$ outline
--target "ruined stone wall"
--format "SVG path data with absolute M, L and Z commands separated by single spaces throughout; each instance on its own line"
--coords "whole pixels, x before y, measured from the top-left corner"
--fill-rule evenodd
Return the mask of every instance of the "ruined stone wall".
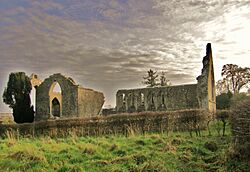
M 34 87 L 35 88 L 39 86 L 42 82 L 38 77 L 36 74 L 32 74 L 30 77 L 30 81 L 33 88 Z
M 196 83 L 191 85 L 184 85 L 164 87 L 150 88 L 135 89 L 127 90 L 119 90 L 116 95 L 116 107 L 118 112 L 127 112 L 132 113 L 130 112 L 153 111 L 162 111 L 175 110 L 184 109 L 199 108 L 197 97 L 197 87 Z
M 42 83 L 38 88 L 37 86 L 36 99 L 36 111 L 35 118 L 36 120 L 47 119 L 51 117 L 51 97 L 49 96 L 54 96 L 49 94 L 52 87 L 55 82 L 56 82 L 60 85 L 61 89 L 61 93 L 62 99 L 60 103 L 61 103 L 61 117 L 73 116 L 77 116 L 78 112 L 78 100 L 77 102 L 78 96 L 78 87 L 71 78 L 68 78 L 60 74 L 55 74 L 46 79 Z
M 155 111 L 159 111 L 174 110 L 196 108 L 201 109 L 205 109 L 211 112 L 216 113 L 216 95 L 214 74 L 213 63 L 212 51 L 210 42 L 208 43 L 206 49 L 206 55 L 203 59 L 203 66 L 202 70 L 201 75 L 197 77 L 198 83 L 196 84 L 165 87 L 148 88 L 125 90 L 118 90 L 116 97 L 116 107 L 118 112 L 126 112 Z
M 79 116 L 84 117 L 96 115 L 98 115 L 100 112 L 104 103 L 104 97 L 103 93 L 98 92 L 90 89 L 80 88 L 79 86 L 78 91 L 78 112 Z
M 206 55 L 203 59 L 203 66 L 202 70 L 201 75 L 197 77 L 198 84 L 197 89 L 197 93 L 198 97 L 199 105 L 200 108 L 207 109 L 211 112 L 215 113 L 216 111 L 216 91 L 214 75 L 213 63 L 213 59 L 212 54 L 211 44 L 209 43 L 206 48 Z

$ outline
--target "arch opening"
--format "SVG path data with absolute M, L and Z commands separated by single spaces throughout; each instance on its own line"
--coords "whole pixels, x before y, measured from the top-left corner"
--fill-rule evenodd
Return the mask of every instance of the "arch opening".
M 31 105 L 32 105 L 35 111 L 36 107 L 36 87 L 32 87 L 32 89 L 30 93 L 30 95 Z
M 141 105 L 144 105 L 144 100 L 145 102 L 144 98 L 144 94 L 142 93 L 140 94 L 141 98 L 140 96 L 141 101 Z
M 154 94 L 152 92 L 151 100 L 151 104 L 154 105 Z
M 125 98 L 125 94 L 123 92 L 122 96 L 122 100 L 124 104 L 126 100 Z
M 53 117 L 61 117 L 62 115 L 62 90 L 58 82 L 55 81 L 51 86 L 49 93 L 50 101 L 50 116 Z
M 62 90 L 61 92 L 61 88 L 58 82 L 55 82 L 55 84 L 52 91 L 54 93 L 60 93 L 61 95 Z
M 165 104 L 165 99 L 163 93 L 161 96 L 161 100 L 162 102 L 160 103 Z
M 58 117 L 60 117 L 60 104 L 57 98 L 54 98 L 52 101 L 52 115 Z

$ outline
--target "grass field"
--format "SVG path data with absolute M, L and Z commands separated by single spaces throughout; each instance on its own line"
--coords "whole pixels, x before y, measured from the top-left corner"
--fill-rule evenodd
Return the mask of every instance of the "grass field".
M 119 171 L 144 172 L 171 171 L 169 172 L 186 171 L 247 171 L 248 164 L 243 162 L 235 162 L 227 159 L 227 155 L 230 149 L 230 135 L 229 128 L 227 128 L 225 137 L 219 136 L 216 129 L 217 123 L 212 128 L 211 136 L 208 135 L 208 131 L 203 131 L 200 137 L 192 136 L 191 138 L 189 133 L 185 133 L 153 134 L 139 135 L 133 134 L 129 137 L 121 136 L 85 137 L 78 137 L 72 134 L 72 137 L 62 138 L 17 138 L 9 133 L 7 139 L 0 141 L 0 171 L 57 171 L 61 172 L 72 171 L 88 171 L 93 172 L 97 171 L 106 172 Z

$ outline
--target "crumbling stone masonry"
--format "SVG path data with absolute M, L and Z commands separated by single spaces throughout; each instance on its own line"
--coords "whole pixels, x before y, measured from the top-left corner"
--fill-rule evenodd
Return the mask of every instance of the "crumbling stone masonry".
M 85 117 L 89 116 L 98 115 L 100 112 L 104 102 L 104 94 L 90 89 L 83 88 L 76 84 L 72 78 L 68 78 L 58 73 L 51 76 L 43 81 L 40 85 L 36 87 L 36 111 L 35 120 L 45 120 L 51 118 L 58 117 L 62 118 L 77 117 Z M 56 87 L 60 89 L 59 90 L 55 90 Z
M 206 55 L 203 59 L 203 66 L 201 75 L 197 77 L 198 84 L 197 85 L 197 98 L 199 102 L 199 108 L 206 109 L 207 109 L 211 112 L 215 112 L 216 110 L 216 91 L 214 75 L 213 61 L 211 45 L 210 43 L 208 44 L 207 45 L 206 51 Z
M 212 44 L 208 43 L 206 49 L 206 55 L 203 59 L 203 66 L 202 70 L 201 75 L 197 77 L 198 82 L 197 84 L 183 85 L 163 87 L 148 88 L 144 88 L 125 90 L 119 90 L 116 95 L 116 108 L 119 113 L 128 112 L 155 111 L 164 111 L 186 109 L 206 109 L 212 112 L 216 112 L 216 97 L 213 64 L 211 45 Z

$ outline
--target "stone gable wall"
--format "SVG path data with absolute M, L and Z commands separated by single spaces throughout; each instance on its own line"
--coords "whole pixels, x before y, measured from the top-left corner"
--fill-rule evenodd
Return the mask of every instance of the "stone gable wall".
M 37 86 L 36 103 L 36 114 L 35 118 L 36 120 L 47 119 L 51 117 L 50 103 L 50 98 L 49 94 L 51 87 L 54 82 L 56 82 L 60 85 L 62 93 L 62 100 L 61 105 L 62 111 L 60 116 L 65 117 L 73 115 L 73 116 L 77 116 L 78 112 L 78 100 L 77 102 L 78 96 L 78 85 L 77 85 L 71 80 L 60 74 L 55 74 L 46 79 L 42 83 L 38 88 Z
M 100 115 L 99 114 L 104 103 L 104 97 L 103 93 L 98 92 L 91 89 L 83 88 L 78 85 L 74 82 L 72 78 L 68 78 L 60 74 L 55 74 L 44 80 L 41 85 L 37 87 L 36 102 L 36 113 L 35 120 L 44 120 L 55 117 L 52 114 L 52 99 L 55 98 L 59 101 L 60 107 L 60 118 L 83 117 L 89 116 Z M 51 91 L 55 84 L 58 83 L 61 88 L 61 93 L 53 92 Z

